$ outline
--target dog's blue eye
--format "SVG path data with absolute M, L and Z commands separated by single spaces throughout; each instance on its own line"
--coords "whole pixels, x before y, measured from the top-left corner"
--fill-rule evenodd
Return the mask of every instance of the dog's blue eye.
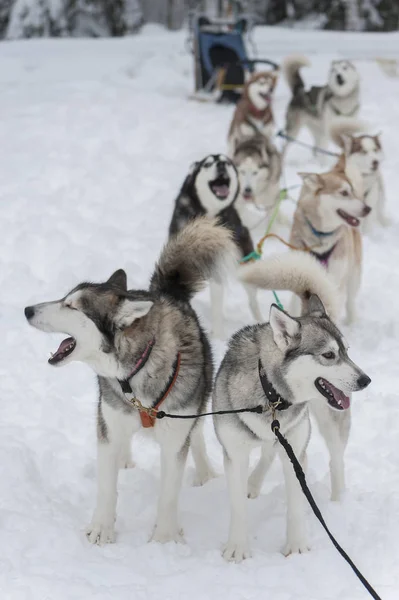
M 331 352 L 327 352 L 321 355 L 326 359 L 331 360 L 335 358 L 335 356 L 334 352 L 330 351 Z

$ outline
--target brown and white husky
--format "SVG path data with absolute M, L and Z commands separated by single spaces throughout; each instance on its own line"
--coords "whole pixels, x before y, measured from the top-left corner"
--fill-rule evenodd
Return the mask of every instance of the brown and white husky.
M 277 81 L 277 73 L 273 71 L 268 72 L 259 72 L 252 75 L 245 85 L 242 97 L 238 103 L 233 116 L 228 135 L 229 153 L 232 157 L 237 144 L 245 138 L 251 137 L 260 134 L 268 137 L 273 134 L 274 128 L 274 119 L 272 109 L 272 104 L 273 94 Z
M 364 203 L 362 181 L 357 170 L 349 168 L 344 156 L 331 171 L 319 174 L 313 173 L 300 173 L 303 183 L 291 230 L 290 243 L 296 247 L 309 250 L 329 272 L 337 284 L 342 301 L 345 300 L 347 321 L 349 323 L 355 319 L 355 300 L 360 284 L 362 265 L 362 240 L 359 228 L 362 219 L 372 210 Z

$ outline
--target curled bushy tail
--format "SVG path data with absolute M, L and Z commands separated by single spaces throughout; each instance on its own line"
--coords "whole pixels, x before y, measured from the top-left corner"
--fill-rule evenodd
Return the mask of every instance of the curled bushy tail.
M 294 96 L 300 90 L 305 88 L 304 83 L 302 78 L 300 74 L 300 69 L 305 66 L 310 66 L 310 62 L 305 56 L 301 55 L 290 55 L 283 60 L 282 67 L 282 71 L 285 78 Z
M 237 257 L 237 250 L 230 231 L 213 220 L 202 216 L 190 222 L 178 233 L 170 238 L 162 252 L 151 279 L 150 290 L 159 293 L 187 302 L 193 297 L 195 293 L 201 290 L 209 279 L 223 279 L 229 270 L 235 268 Z
M 346 150 L 345 137 L 349 137 L 359 133 L 364 132 L 367 128 L 367 124 L 359 119 L 340 117 L 342 118 L 335 118 L 330 126 L 330 135 L 334 143 L 342 149 Z
M 262 260 L 241 267 L 239 271 L 239 279 L 243 282 L 260 288 L 272 290 L 285 290 L 292 291 L 300 297 L 305 306 L 311 294 L 316 294 L 323 303 L 327 313 L 334 319 L 338 313 L 337 299 L 338 295 L 337 289 L 326 271 L 314 257 L 303 252 L 295 251 L 268 257 Z

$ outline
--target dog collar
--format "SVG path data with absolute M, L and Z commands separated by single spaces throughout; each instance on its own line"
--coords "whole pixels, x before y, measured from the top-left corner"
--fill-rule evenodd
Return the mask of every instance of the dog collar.
M 132 389 L 130 385 L 129 380 L 141 370 L 145 365 L 149 358 L 154 345 L 155 345 L 155 337 L 149 341 L 141 356 L 137 362 L 128 376 L 124 379 L 118 380 L 121 386 L 123 392 L 130 394 L 132 393 Z
M 275 390 L 273 386 L 270 382 L 267 377 L 266 372 L 262 364 L 261 359 L 259 359 L 258 364 L 259 376 L 262 387 L 270 408 L 281 411 L 289 408 L 293 405 L 291 403 L 283 399 L 279 393 Z
M 308 218 L 305 215 L 305 219 L 307 224 L 311 230 L 314 236 L 315 235 L 317 237 L 325 237 L 333 235 L 337 230 L 339 228 L 334 229 L 333 231 L 327 232 L 320 231 L 314 228 L 314 227 Z
M 160 407 L 172 390 L 176 382 L 180 370 L 181 360 L 181 355 L 179 351 L 174 362 L 171 375 L 165 387 L 156 401 L 148 408 L 143 406 L 140 401 L 136 398 L 129 381 L 136 374 L 143 368 L 148 359 L 155 342 L 154 338 L 148 344 L 142 355 L 132 372 L 127 379 L 122 380 L 118 380 L 122 390 L 129 405 L 138 409 L 141 421 L 142 427 L 147 428 L 154 427 L 156 418 L 156 414 Z
M 267 113 L 269 109 L 270 102 L 270 98 L 267 106 L 263 109 L 262 110 L 258 109 L 251 103 L 248 110 L 251 116 L 258 119 L 262 119 Z

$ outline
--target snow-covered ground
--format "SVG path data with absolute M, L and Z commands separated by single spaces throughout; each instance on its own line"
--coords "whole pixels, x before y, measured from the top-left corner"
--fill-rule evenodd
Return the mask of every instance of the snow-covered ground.
M 192 60 L 183 47 L 184 36 L 149 27 L 138 37 L 119 40 L 69 40 L 2 43 L 0 65 L 0 221 L 1 225 L 0 360 L 0 595 L 3 600 L 173 599 L 216 600 L 222 596 L 234 600 L 359 600 L 368 596 L 309 512 L 308 521 L 312 552 L 286 559 L 280 554 L 285 532 L 285 504 L 282 474 L 277 461 L 269 473 L 261 497 L 249 504 L 253 558 L 239 565 L 224 563 L 219 550 L 227 535 L 228 501 L 223 475 L 201 488 L 191 488 L 192 464 L 187 469 L 180 504 L 187 545 L 147 544 L 155 513 L 159 475 L 158 447 L 146 435 L 138 435 L 132 446 L 137 467 L 120 475 L 116 545 L 90 547 L 84 535 L 95 501 L 95 435 L 96 379 L 86 366 L 75 363 L 61 370 L 48 367 L 47 356 L 60 339 L 29 328 L 23 317 L 24 305 L 59 297 L 81 280 L 105 280 L 115 268 L 126 268 L 131 288 L 145 286 L 165 238 L 174 198 L 191 161 L 226 148 L 226 133 L 233 108 L 187 101 L 192 86 Z M 399 593 L 399 426 L 398 391 L 399 323 L 397 313 L 399 286 L 399 225 L 396 218 L 399 159 L 396 145 L 399 134 L 399 79 L 389 79 L 370 57 L 399 53 L 399 35 L 346 34 L 259 29 L 256 37 L 261 55 L 276 58 L 298 49 L 311 54 L 312 67 L 306 71 L 306 82 L 324 83 L 330 59 L 345 55 L 355 58 L 363 80 L 363 117 L 371 122 L 375 132 L 382 131 L 386 160 L 384 168 L 392 226 L 365 241 L 364 273 L 357 325 L 344 329 L 353 359 L 372 377 L 372 386 L 354 397 L 352 434 L 346 457 L 348 490 L 341 504 L 330 504 L 327 452 L 315 429 L 309 452 L 309 483 L 331 529 L 385 600 L 397 600 Z M 228 334 L 251 320 L 241 288 L 232 288 L 225 304 Z M 284 180 L 290 185 L 300 182 L 295 171 L 314 168 L 307 153 L 295 147 L 290 154 Z M 222 473 L 221 451 L 208 421 L 206 432 L 210 455 L 218 471 Z M 209 298 L 206 290 L 194 300 L 205 327 L 209 328 Z M 276 115 L 280 124 L 289 93 L 283 82 L 276 93 Z M 272 298 L 265 292 L 261 297 L 265 318 Z M 219 360 L 226 346 L 220 342 L 213 345 Z M 293 205 L 286 204 L 285 213 L 292 213 Z

